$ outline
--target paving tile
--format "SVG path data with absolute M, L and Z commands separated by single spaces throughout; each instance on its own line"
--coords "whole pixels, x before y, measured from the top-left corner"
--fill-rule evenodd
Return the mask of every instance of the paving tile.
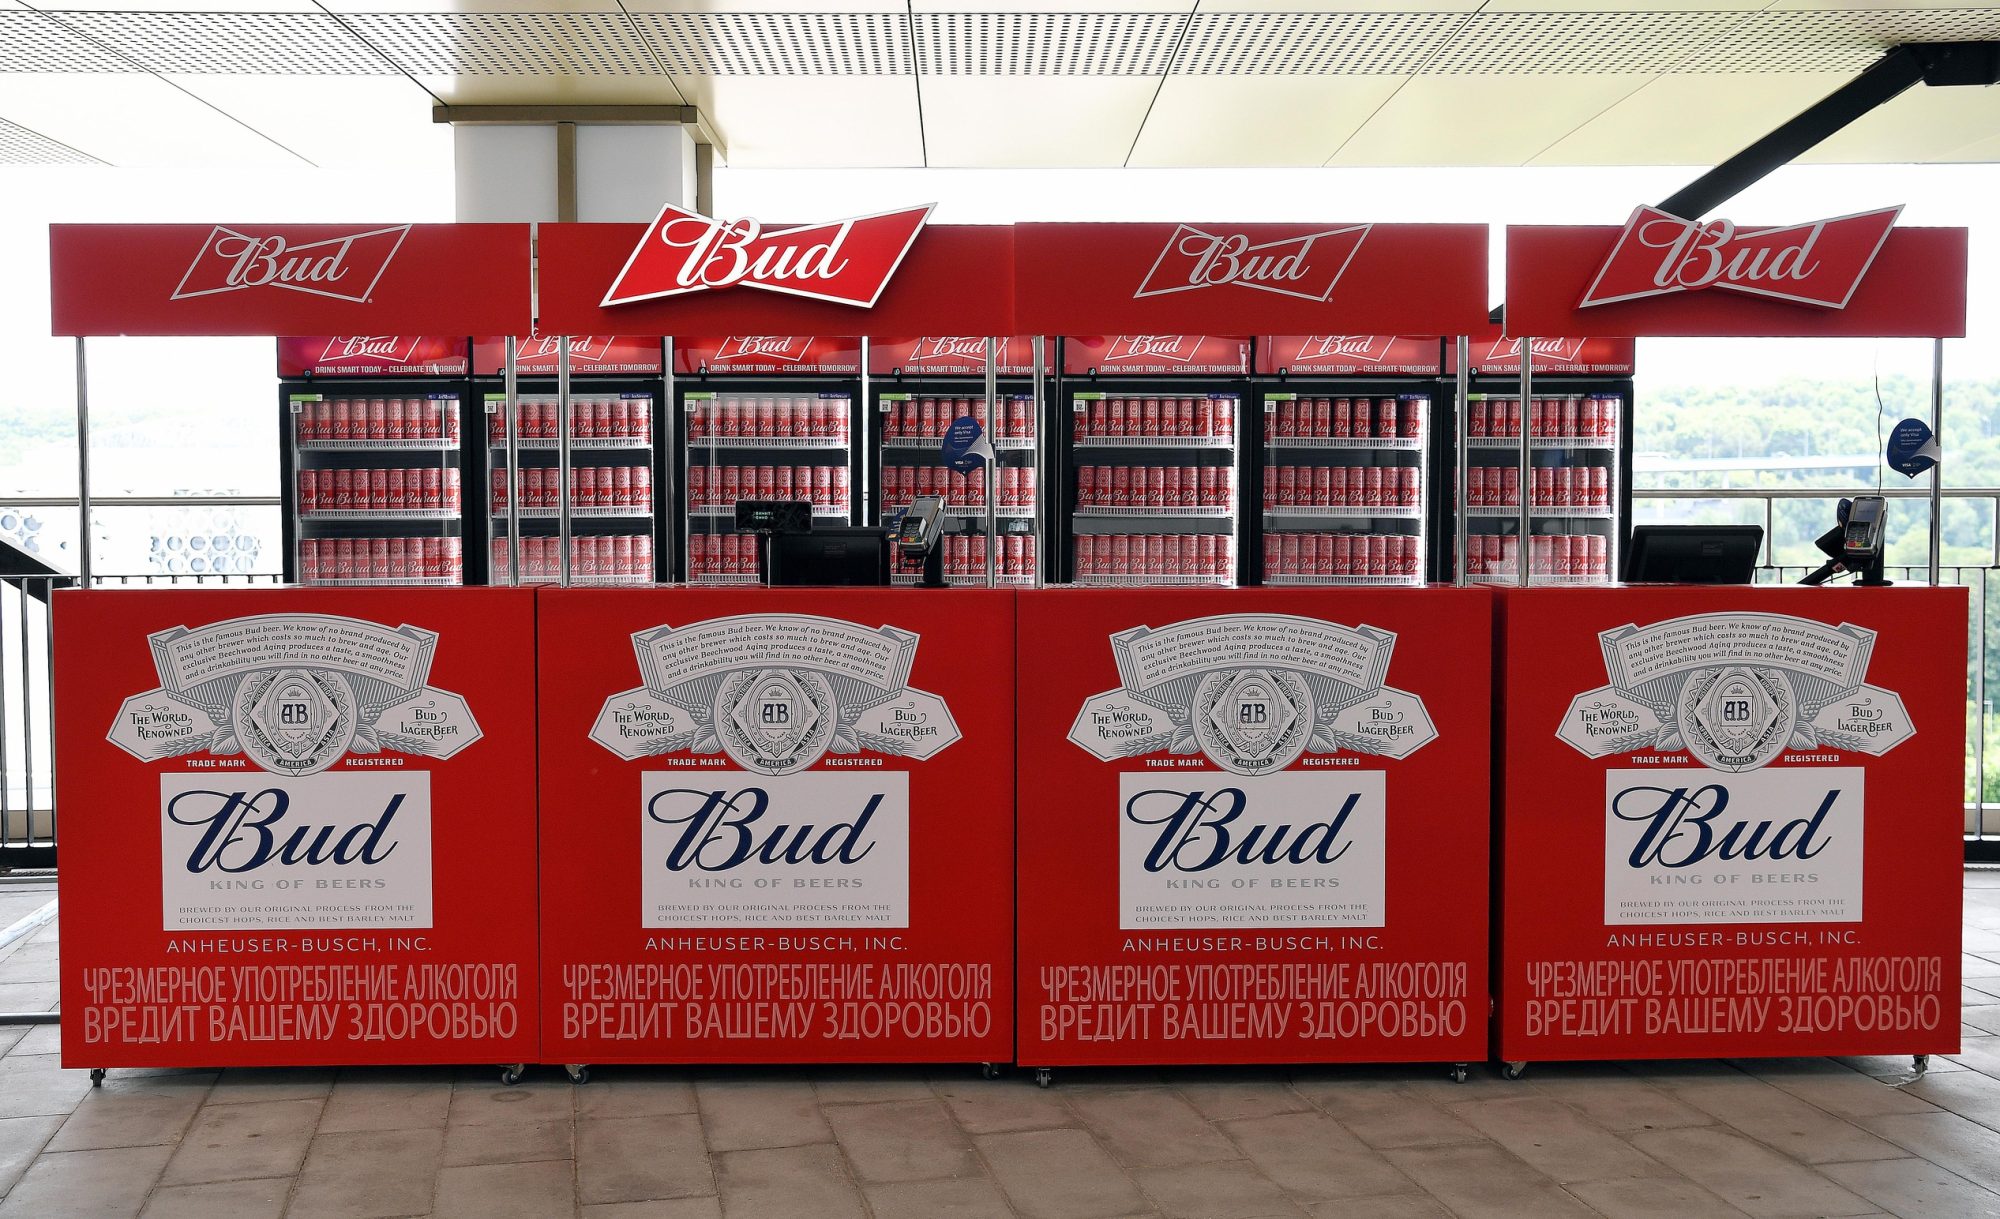
M 1905 1086 L 1903 1090 L 1941 1108 L 1994 1129 L 2000 1129 L 2000 1082 L 1973 1071 L 1962 1070 L 1948 1073 L 1928 1074 L 1921 1080 Z
M 1749 1060 L 1739 1063 L 1746 1071 L 1826 1111 L 1851 1119 L 1896 1114 L 1934 1111 L 1934 1106 L 1914 1095 L 1826 1059 L 1785 1059 L 1781 1060 Z
M 62 1116 L 46 1116 L 0 1119 L 0 1196 L 4 1196 L 29 1166 L 62 1124 Z
M 1291 1215 L 1298 1213 L 1281 1188 L 1244 1160 L 1134 1170 L 1134 1176 L 1140 1187 L 1169 1219 L 1255 1219 L 1262 1216 Z
M 810 1073 L 819 1102 L 823 1105 L 899 1100 L 934 1099 L 928 1068 L 890 1065 L 877 1067 L 819 1067 Z
M 1452 1213 L 1441 1203 L 1426 1193 L 1414 1193 L 1403 1195 L 1391 1195 L 1308 1204 L 1304 1211 L 1315 1219 L 1452 1219 Z
M 583 1119 L 576 1123 L 577 1198 L 584 1203 L 639 1201 L 715 1194 L 715 1185 L 699 1119 L 691 1115 L 671 1115 L 641 1118 Z
M 443 1132 L 435 1130 L 346 1131 L 320 1134 L 313 1138 L 287 1214 L 288 1219 L 378 1219 L 429 1212 L 436 1191 Z
M 1539 1064 L 1526 1081 L 1533 1091 L 1565 1104 L 1596 1125 L 1615 1132 L 1673 1128 L 1710 1124 L 1716 1119 L 1665 1090 L 1635 1078 L 1620 1069 L 1589 1073 L 1551 1072 L 1543 1068 L 1568 1064 Z
M 701 1197 L 587 1205 L 580 1207 L 581 1219 L 720 1219 L 721 1206 L 719 1197 Z
M 161 1183 L 171 1185 L 289 1176 L 299 1171 L 323 1104 L 318 1100 L 284 1100 L 250 1104 L 206 1105 L 199 1111 L 169 1161 Z
M 859 1180 L 868 1183 L 928 1180 L 976 1175 L 981 1171 L 966 1135 L 953 1120 L 943 1103 L 935 1099 L 829 1106 L 824 1115 Z
M 1431 1146 L 1477 1140 L 1482 1136 L 1444 1108 L 1433 1104 L 1400 1083 L 1382 1080 L 1302 1079 L 1293 1082 L 1293 1089 L 1371 1147 Z
M 1530 1096 L 1520 1099 L 1477 1102 L 1451 1107 L 1455 1115 L 1536 1169 L 1559 1182 L 1588 1181 L 1668 1175 L 1662 1165 L 1605 1130 L 1590 1123 L 1563 1104 L 1543 1097 Z
M 1907 1055 L 1885 1056 L 1842 1057 L 1833 1060 L 1852 1069 L 1878 1078 L 1907 1076 L 1913 1068 L 1912 1056 Z M 1931 1055 L 1927 1063 L 1926 1076 L 1970 1070 L 1953 1058 L 1941 1055 Z
M 1683 1087 L 1676 1093 L 1687 1103 L 1788 1156 L 1806 1163 L 1892 1158 L 1902 1155 L 1902 1150 L 1871 1133 L 1752 1076 L 1696 1082 Z
M 863 1185 L 874 1219 L 1013 1219 L 1014 1212 L 995 1183 L 986 1177 L 969 1177 L 954 1180 Z
M 287 1177 L 255 1180 L 168 1187 L 154 1190 L 141 1214 L 141 1219 L 277 1219 L 283 1212 L 294 1180 Z
M 0 1026 L 0 1056 L 4 1056 L 10 1053 L 16 1045 L 20 1043 L 31 1030 L 29 1026 Z
M 44 1054 L 59 1055 L 61 1047 L 60 1026 L 55 1024 L 25 1026 L 25 1033 L 9 1052 L 30 1055 Z
M 1987 1188 L 2000 1192 L 2000 1133 L 1951 1113 L 1941 1111 L 1927 1114 L 1894 1115 L 1864 1120 L 1862 1124 L 1873 1132 L 1919 1156 Z
M 115 1219 L 137 1215 L 171 1150 L 166 1147 L 142 1147 L 45 1154 L 37 1159 L 0 1204 L 0 1219 Z
M 438 1173 L 434 1219 L 540 1219 L 572 1212 L 574 1166 L 565 1160 L 528 1163 L 445 1168 Z
M 88 1070 L 63 1070 L 56 1055 L 10 1054 L 0 1060 L 0 1118 L 33 1116 L 68 1115 L 90 1089 Z
M 1074 1126 L 1079 1120 L 1074 1111 L 1069 1108 L 1060 1089 L 1034 1087 L 1022 1076 L 991 1081 L 942 1079 L 934 1076 L 931 1083 L 961 1126 L 970 1134 L 1003 1133 Z
M 1568 1184 L 1567 1191 L 1611 1219 L 1739 1219 L 1744 1213 L 1684 1177 L 1625 1179 Z
M 1117 1161 L 1129 1167 L 1178 1165 L 1237 1158 L 1242 1153 L 1185 1100 L 1173 1093 L 1159 1090 L 1089 1091 L 1067 1098 L 1085 1125 Z
M 716 1176 L 724 1219 L 861 1219 L 867 1212 L 859 1190 L 846 1175 L 838 1149 L 828 1144 L 721 1152 L 716 1157 Z
M 324 1098 L 330 1091 L 337 1072 L 331 1068 L 231 1068 L 222 1072 L 209 1103 L 218 1104 Z
M 1552 1180 L 1496 1146 L 1485 1143 L 1443 1147 L 1390 1149 L 1382 1155 L 1462 1219 L 1596 1219 L 1595 1213 L 1569 1195 Z
M 1896 1215 L 1945 1217 L 2000 1216 L 2000 1195 L 1921 1158 L 1822 1165 L 1820 1171 L 1856 1194 Z
M 575 1109 L 577 1117 L 612 1118 L 689 1114 L 698 1112 L 693 1084 L 684 1070 L 647 1067 L 605 1066 L 593 1068 L 591 1083 L 575 1089 Z
M 1306 1111 L 1311 1107 L 1304 1098 L 1290 1088 L 1282 1075 L 1271 1067 L 1248 1073 L 1225 1069 L 1203 1070 L 1178 1070 L 1169 1074 L 1169 1080 L 1185 1099 L 1205 1117 L 1217 1121 L 1268 1116 Z
M 1029 1219 L 1105 1219 L 1146 1211 L 1147 1203 L 1127 1174 L 1082 1130 L 1060 1129 L 977 1136 L 974 1141 L 1017 1213 Z
M 794 1146 L 830 1142 L 832 1135 L 819 1111 L 817 1099 L 809 1080 L 760 1075 L 743 1078 L 699 1081 L 695 1087 L 703 1126 L 712 1152 Z
M 1308 1201 L 1409 1192 L 1412 1183 L 1380 1154 L 1372 1150 L 1330 1118 L 1317 1111 L 1224 1122 L 1222 1128 L 1257 1167 L 1279 1185 Z
M 1875 1207 L 1811 1170 L 1736 1132 L 1716 1127 L 1643 1132 L 1630 1136 L 1633 1144 L 1752 1216 L 1845 1216 L 1865 1214 Z
M 574 1156 L 574 1129 L 571 1120 L 548 1122 L 451 1125 L 447 1127 L 442 1162 L 446 1167 L 532 1162 L 550 1160 L 571 1160 Z
M 0 983 L 0 1011 L 15 1012 L 46 1012 L 55 1007 L 59 999 L 59 986 L 53 981 L 11 982 Z
M 506 1086 L 490 1075 L 483 1079 L 468 1079 L 462 1075 L 454 1083 L 448 1111 L 448 1125 L 532 1124 L 554 1122 L 569 1122 L 574 1115 L 575 1093 L 581 1091 L 564 1079 L 532 1078 L 513 1086 Z
M 318 1130 L 322 1133 L 411 1129 L 440 1129 L 445 1125 L 454 1089 L 448 1070 L 415 1067 L 343 1068 L 332 1086 Z
M 133 1146 L 178 1144 L 211 1090 L 214 1074 L 194 1074 L 179 1076 L 128 1078 L 110 1075 L 102 1087 L 89 1090 L 48 1146 L 51 1151 L 70 1151 Z

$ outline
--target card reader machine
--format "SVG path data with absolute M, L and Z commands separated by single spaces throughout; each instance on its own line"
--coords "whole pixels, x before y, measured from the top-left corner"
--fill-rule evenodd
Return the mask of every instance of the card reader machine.
M 895 532 L 894 543 L 898 553 L 907 558 L 921 560 L 923 567 L 921 587 L 943 587 L 943 548 L 939 545 L 947 518 L 943 496 L 918 496 L 901 516 Z
M 1883 496 L 1857 496 L 1852 500 L 1841 536 L 1842 566 L 1857 574 L 1856 585 L 1879 586 L 1891 583 L 1883 578 L 1886 501 Z

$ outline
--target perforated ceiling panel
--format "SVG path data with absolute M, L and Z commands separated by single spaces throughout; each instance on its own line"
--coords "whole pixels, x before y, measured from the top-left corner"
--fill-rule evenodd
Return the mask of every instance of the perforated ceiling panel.
M 394 75 L 395 68 L 327 13 L 119 12 L 78 11 L 63 14 L 63 21 L 117 53 L 160 73 L 282 75 Z
M 1437 74 L 1468 75 L 1665 73 L 1722 39 L 1743 22 L 1743 12 L 1484 12 L 1473 14 L 1425 71 Z
M 1174 65 L 1176 75 L 1405 75 L 1419 70 L 1466 21 L 1463 13 L 1365 13 L 1235 12 L 1196 14 Z
M 592 12 L 483 13 L 376 13 L 347 15 L 344 20 L 404 71 L 417 76 L 610 76 L 657 75 L 660 70 L 625 14 Z
M 1768 11 L 1748 14 L 1729 38 L 1711 45 L 1679 67 L 1679 71 L 1702 73 L 1860 72 L 1893 46 L 1905 42 L 1980 40 L 2000 38 L 2000 8 L 1976 9 L 1813 11 Z
M 1165 73 L 1188 18 L 1182 13 L 1003 12 L 999 13 L 926 13 L 915 16 L 918 69 L 926 75 L 1159 75 Z
M 910 72 L 906 16 L 888 13 L 745 13 L 634 13 L 633 18 L 669 72 L 681 75 L 738 77 L 768 75 L 813 76 L 904 75 Z
M 0 9 L 0 73 L 123 73 L 141 71 L 138 66 L 106 51 L 49 17 L 27 10 Z
M 0 164 L 15 165 L 68 165 L 101 164 L 97 159 L 28 129 L 0 119 Z

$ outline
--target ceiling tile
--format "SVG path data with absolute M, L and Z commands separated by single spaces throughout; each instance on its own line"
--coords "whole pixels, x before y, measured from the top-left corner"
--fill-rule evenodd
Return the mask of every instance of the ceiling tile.
M 1845 74 L 1798 74 L 1757 76 L 1676 75 L 1656 78 L 1596 115 L 1583 115 L 1581 124 L 1533 158 L 1536 165 L 1610 165 L 1631 164 L 1712 165 L 1742 149 L 1849 80 Z
M 1196 14 L 1174 60 L 1175 73 L 1193 75 L 1404 75 L 1421 69 L 1442 50 L 1467 19 L 1458 13 L 1408 13 L 1225 12 Z
M 272 166 L 301 169 L 300 159 L 211 107 L 151 75 L 8 74 L 0 77 L 0 116 L 115 166 Z
M 983 12 L 916 15 L 914 26 L 919 70 L 926 75 L 990 76 L 1156 76 L 1165 72 L 1188 20 L 1185 14 L 1168 12 Z
M 107 51 L 73 29 L 48 16 L 21 8 L 0 8 L 0 73 L 115 73 L 140 71 L 137 66 Z
M 1965 148 L 2000 137 L 2000 88 L 1917 86 L 1862 117 L 1797 158 L 1802 163 L 1822 163 L 1950 161 L 1960 159 Z
M 1551 76 L 1510 75 L 1493 77 L 1421 76 L 1410 79 L 1328 162 L 1333 165 L 1518 165 L 1528 162 L 1555 141 L 1642 85 L 1649 78 L 1633 75 Z
M 315 12 L 71 12 L 63 14 L 63 22 L 111 51 L 158 73 L 321 76 L 326 75 L 394 75 L 397 69 L 330 14 Z
M 631 20 L 649 42 L 661 66 L 674 75 L 760 77 L 778 77 L 907 74 L 910 70 L 908 18 L 898 13 L 759 12 L 720 13 L 668 12 L 634 14 Z
M 98 163 L 96 159 L 29 129 L 0 118 L 0 165 L 66 165 Z
M 980 77 L 921 77 L 924 129 L 930 166 L 1122 166 L 1160 82 L 1156 77 Z
M 1407 78 L 1386 76 L 1344 77 L 1266 76 L 1200 77 L 1171 76 L 1164 82 L 1130 158 L 1133 166 L 1320 166 Z
M 683 105 L 689 101 L 670 78 L 661 74 L 588 77 L 520 75 L 416 75 L 413 79 L 443 102 L 453 105 Z
M 592 78 L 657 74 L 660 68 L 624 13 L 581 12 L 481 13 L 356 13 L 345 16 L 350 25 L 404 71 L 416 76 L 445 75 L 542 76 Z
M 1423 69 L 1426 73 L 1515 75 L 1559 72 L 1565 75 L 1665 72 L 1711 45 L 1742 23 L 1745 14 L 1734 12 L 1483 12 L 1470 16 L 1456 35 Z
M 676 77 L 686 99 L 712 121 L 732 167 L 887 167 L 922 165 L 922 142 L 917 115 L 915 78 L 907 76 L 847 76 L 807 78 Z
M 431 122 L 432 97 L 421 87 L 400 75 L 384 77 L 318 77 L 187 75 L 168 78 L 176 84 L 323 167 L 388 171 L 449 164 L 453 154 L 451 127 Z

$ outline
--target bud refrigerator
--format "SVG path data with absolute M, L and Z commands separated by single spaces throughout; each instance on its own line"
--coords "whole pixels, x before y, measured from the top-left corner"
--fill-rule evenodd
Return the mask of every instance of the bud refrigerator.
M 1532 339 L 1531 381 L 1525 398 L 1521 391 L 1521 341 L 1492 334 L 1471 339 L 1469 391 L 1463 419 L 1468 451 L 1465 559 L 1470 580 L 1515 585 L 1524 561 L 1533 585 L 1602 585 L 1621 578 L 1624 544 L 1630 530 L 1634 343 L 1631 339 Z M 1443 496 L 1441 536 L 1448 537 L 1453 505 Z M 1528 545 L 1520 543 L 1522 496 L 1528 503 Z
M 738 532 L 733 521 L 739 500 L 809 502 L 816 525 L 852 525 L 867 494 L 858 457 L 864 380 L 860 339 L 771 335 L 733 337 L 671 340 L 669 394 L 675 406 L 674 467 L 684 514 L 675 569 L 691 584 L 750 584 L 759 582 L 759 554 L 755 535 Z
M 1442 339 L 1428 336 L 1293 335 L 1258 338 L 1252 422 L 1262 440 L 1251 447 L 1250 485 L 1261 507 L 1247 516 L 1253 577 L 1265 585 L 1418 585 L 1432 569 L 1431 489 L 1439 485 L 1434 405 L 1441 394 Z
M 988 340 L 981 337 L 925 337 L 868 341 L 868 387 L 876 429 L 870 452 L 870 485 L 879 489 L 869 521 L 887 526 L 919 496 L 936 494 L 946 498 L 948 519 L 944 538 L 944 577 L 948 585 L 983 586 L 987 583 L 986 503 L 990 479 L 995 512 L 994 547 L 997 585 L 1033 586 L 1041 563 L 1037 507 L 1041 484 L 1041 420 L 1033 364 L 1033 340 L 1023 337 L 994 340 L 995 396 L 989 412 L 984 379 Z M 945 466 L 940 449 L 946 432 L 956 418 L 973 417 L 994 450 L 994 466 L 957 474 Z M 898 556 L 893 583 L 916 584 L 921 578 L 920 567 Z
M 560 450 L 566 425 L 570 452 L 569 578 L 572 585 L 644 585 L 666 576 L 661 556 L 663 461 L 660 454 L 657 404 L 663 400 L 664 346 L 659 337 L 576 336 L 569 339 L 569 413 L 564 425 L 559 377 L 563 340 L 553 336 L 517 340 L 515 360 L 517 406 L 510 464 L 505 391 L 506 339 L 485 337 L 474 343 L 474 365 L 483 413 L 483 449 L 490 471 L 481 495 L 491 540 L 485 560 L 491 583 L 556 582 L 562 574 Z M 509 520 L 519 521 L 519 543 L 512 543 Z M 510 513 L 509 494 L 519 497 Z
M 474 514 L 465 513 L 465 492 L 482 469 L 476 450 L 464 444 L 464 419 L 470 391 L 467 338 L 394 336 L 283 338 L 277 344 L 280 385 L 282 518 L 285 580 L 292 583 L 327 586 L 437 586 L 466 584 L 466 555 L 485 535 Z
M 1063 436 L 1053 509 L 1063 550 L 1061 572 L 1072 583 L 1095 586 L 1234 586 L 1239 582 L 1243 551 L 1239 501 L 1245 467 L 1240 418 L 1250 370 L 1250 339 L 1203 336 L 1121 335 L 1062 338 L 1057 416 Z

